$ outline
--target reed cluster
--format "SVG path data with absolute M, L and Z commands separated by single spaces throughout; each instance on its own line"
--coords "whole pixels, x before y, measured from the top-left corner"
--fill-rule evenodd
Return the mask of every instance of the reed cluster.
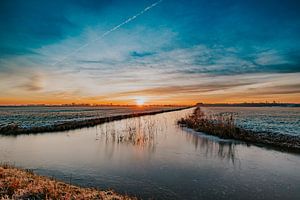
M 236 127 L 235 122 L 233 116 L 233 114 L 227 114 L 211 115 L 207 115 L 202 111 L 200 107 L 198 107 L 194 110 L 193 114 L 185 118 L 181 118 L 177 123 L 183 126 L 186 126 L 200 132 L 209 133 L 207 134 L 215 135 L 219 137 L 228 139 L 229 138 L 235 138 L 237 134 L 240 134 L 242 130 L 240 128 Z

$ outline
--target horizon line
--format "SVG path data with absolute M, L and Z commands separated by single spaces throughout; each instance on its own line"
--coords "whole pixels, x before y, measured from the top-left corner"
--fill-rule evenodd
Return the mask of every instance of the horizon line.
M 189 104 L 179 104 L 181 103 L 175 104 L 146 104 L 142 105 L 132 104 L 125 104 L 105 103 L 101 103 L 97 104 L 93 103 L 75 103 L 55 104 L 39 103 L 25 104 L 0 104 L 0 107 L 19 106 L 67 106 L 73 107 L 80 106 L 128 106 L 135 106 L 139 107 L 148 106 L 187 106 L 206 105 L 240 105 L 244 104 L 253 105 L 263 104 L 268 105 L 268 104 L 289 105 L 300 105 L 300 102 L 272 102 L 266 101 L 264 102 L 236 102 L 232 103 L 228 102 L 221 102 L 211 103 L 201 102 Z

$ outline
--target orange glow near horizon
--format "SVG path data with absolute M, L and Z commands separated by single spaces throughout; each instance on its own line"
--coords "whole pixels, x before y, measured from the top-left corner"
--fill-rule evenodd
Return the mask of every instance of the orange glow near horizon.
M 239 96 L 229 97 L 214 97 L 194 97 L 170 98 L 152 99 L 149 97 L 144 96 L 140 96 L 133 98 L 121 98 L 115 99 L 87 98 L 81 97 L 67 98 L 67 99 L 52 97 L 54 96 L 40 98 L 27 96 L 19 97 L 4 98 L 0 98 L 0 105 L 19 105 L 42 104 L 52 105 L 71 104 L 88 104 L 95 105 L 99 104 L 108 105 L 135 105 L 139 106 L 150 105 L 194 105 L 199 102 L 206 103 L 242 103 L 246 102 L 251 103 L 271 102 L 275 101 L 285 103 L 300 103 L 300 99 L 299 95 L 295 95 L 283 96 L 277 95 L 261 97 L 244 97 Z

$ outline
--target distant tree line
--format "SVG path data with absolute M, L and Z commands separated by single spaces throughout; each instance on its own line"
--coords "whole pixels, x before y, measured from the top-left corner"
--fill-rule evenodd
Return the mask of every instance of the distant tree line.
M 203 103 L 198 103 L 195 105 L 199 106 L 210 107 L 300 107 L 300 104 L 294 103 L 280 103 L 273 101 L 275 102 L 269 102 L 251 103 L 246 102 L 242 103 L 217 103 L 213 104 Z

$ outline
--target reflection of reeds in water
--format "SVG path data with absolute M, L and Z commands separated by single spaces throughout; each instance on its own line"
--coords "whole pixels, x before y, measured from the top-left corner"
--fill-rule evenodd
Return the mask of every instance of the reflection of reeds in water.
M 216 141 L 212 139 L 200 136 L 200 135 L 188 131 L 187 134 L 185 131 L 184 133 L 186 136 L 187 140 L 194 144 L 195 148 L 195 149 L 199 149 L 202 153 L 204 153 L 206 157 L 213 157 L 217 156 L 219 158 L 223 160 L 224 159 L 228 161 L 230 161 L 234 164 L 235 164 L 236 158 L 236 154 L 235 143 L 231 141 Z
M 157 132 L 163 128 L 158 125 L 157 119 L 150 117 L 145 117 L 143 118 L 139 117 L 137 118 L 127 119 L 122 121 L 122 123 L 119 122 L 116 124 L 113 122 L 100 125 L 100 134 L 97 133 L 97 139 L 105 139 L 105 141 L 115 144 L 130 144 L 135 146 L 152 148 L 150 149 L 154 150 L 155 144 L 155 140 Z

